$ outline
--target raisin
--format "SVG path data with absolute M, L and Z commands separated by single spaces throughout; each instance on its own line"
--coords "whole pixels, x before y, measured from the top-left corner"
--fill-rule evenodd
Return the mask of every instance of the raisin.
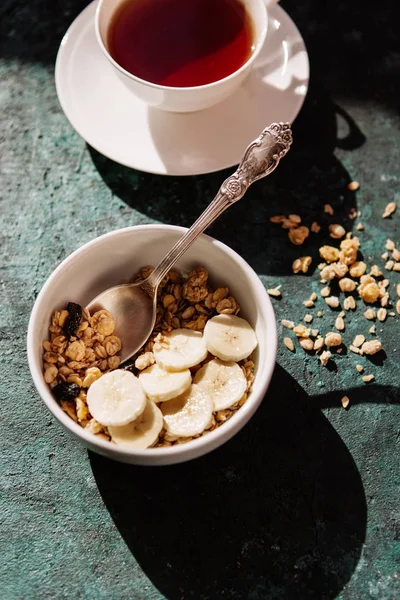
M 69 339 L 73 335 L 80 324 L 82 315 L 82 308 L 78 303 L 69 302 L 67 306 L 67 310 L 69 314 L 65 322 L 63 329 L 64 335 Z
M 57 401 L 66 400 L 73 400 L 79 395 L 80 391 L 80 387 L 74 383 L 69 383 L 63 382 L 56 385 L 52 390 L 53 394 Z

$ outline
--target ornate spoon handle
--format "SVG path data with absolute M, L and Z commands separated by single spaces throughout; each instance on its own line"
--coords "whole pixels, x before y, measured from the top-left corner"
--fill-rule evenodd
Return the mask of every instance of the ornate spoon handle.
M 292 132 L 289 123 L 275 123 L 264 129 L 260 136 L 249 145 L 246 150 L 237 170 L 223 182 L 216 196 L 201 215 L 190 228 L 171 249 L 146 280 L 141 287 L 150 294 L 154 293 L 162 279 L 175 263 L 213 221 L 230 206 L 242 198 L 250 185 L 256 181 L 268 175 L 275 170 L 281 160 L 287 153 L 292 143 Z

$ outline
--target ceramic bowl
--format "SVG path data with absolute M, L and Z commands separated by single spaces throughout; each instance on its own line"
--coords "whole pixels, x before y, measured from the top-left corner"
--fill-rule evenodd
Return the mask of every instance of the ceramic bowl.
M 244 405 L 226 422 L 219 427 L 201 437 L 183 444 L 169 447 L 140 450 L 128 450 L 99 438 L 83 429 L 68 416 L 57 403 L 43 377 L 42 362 L 42 341 L 48 338 L 49 320 L 55 309 L 63 309 L 70 300 L 84 305 L 105 289 L 131 277 L 143 266 L 156 264 L 187 229 L 166 225 L 143 225 L 116 230 L 97 238 L 81 247 L 64 260 L 49 277 L 39 294 L 33 308 L 29 322 L 27 344 L 29 366 L 35 386 L 47 408 L 70 433 L 88 448 L 109 458 L 128 463 L 144 465 L 165 465 L 187 461 L 203 455 L 220 446 L 234 436 L 253 416 L 264 397 L 272 375 L 276 359 L 277 339 L 275 318 L 270 300 L 260 280 L 249 264 L 228 246 L 203 234 L 177 263 L 176 267 L 187 271 L 197 265 L 202 265 L 209 271 L 211 284 L 218 286 L 228 286 L 242 308 L 240 314 L 250 322 L 257 334 L 258 346 L 254 354 L 255 368 L 255 379 L 252 391 Z

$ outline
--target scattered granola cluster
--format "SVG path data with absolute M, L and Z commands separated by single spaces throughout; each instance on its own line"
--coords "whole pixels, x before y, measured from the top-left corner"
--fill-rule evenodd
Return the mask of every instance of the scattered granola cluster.
M 120 364 L 121 339 L 115 333 L 115 320 L 107 310 L 96 311 L 93 315 L 79 305 L 71 302 L 64 310 L 54 312 L 49 328 L 49 339 L 43 342 L 43 362 L 44 378 L 63 409 L 74 421 L 92 433 L 104 439 L 111 440 L 108 429 L 93 418 L 89 411 L 87 403 L 87 389 L 102 375 L 118 368 Z M 208 320 L 217 315 L 237 315 L 241 309 L 234 297 L 230 295 L 228 287 L 213 288 L 210 284 L 207 270 L 199 265 L 185 277 L 178 270 L 171 270 L 160 284 L 158 292 L 156 322 L 151 336 L 146 344 L 137 354 L 128 369 L 137 374 L 155 363 L 153 351 L 154 344 L 161 344 L 164 335 L 176 329 L 183 328 L 202 332 Z M 227 409 L 215 411 L 206 432 L 211 431 L 229 419 L 246 400 L 251 390 L 254 379 L 254 363 L 251 356 L 238 363 L 247 381 L 247 390 L 239 401 Z M 172 440 L 163 428 L 155 446 L 169 446 L 186 442 L 194 438 L 176 438 Z M 144 281 L 152 271 L 152 267 L 145 267 L 133 278 L 135 282 Z M 191 369 L 192 376 L 214 356 L 209 355 L 203 362 Z
M 377 265 L 373 265 L 369 268 L 365 262 L 359 258 L 360 240 L 350 232 L 346 232 L 343 226 L 338 224 L 330 224 L 329 229 L 330 238 L 340 240 L 339 245 L 323 245 L 318 249 L 322 262 L 318 266 L 322 287 L 319 294 L 324 303 L 332 310 L 343 308 L 335 318 L 335 330 L 324 334 L 320 333 L 319 329 L 310 327 L 314 316 L 308 313 L 303 317 L 306 325 L 285 319 L 281 321 L 283 327 L 293 331 L 299 344 L 305 351 L 317 354 L 322 365 L 327 366 L 334 353 L 340 354 L 343 350 L 343 333 L 345 329 L 345 320 L 347 311 L 355 311 L 360 300 L 375 307 L 366 308 L 364 315 L 366 319 L 384 322 L 388 316 L 394 317 L 397 313 L 388 309 L 395 303 L 396 310 L 400 315 L 400 282 L 396 288 L 398 299 L 391 301 L 389 293 L 389 281 Z M 382 350 L 382 342 L 374 338 L 367 340 L 360 334 L 350 343 L 349 348 L 353 353 L 360 355 L 374 355 Z M 388 239 L 382 257 L 385 262 L 384 268 L 389 271 L 400 271 L 400 251 L 392 240 Z M 297 215 L 286 217 L 278 215 L 270 218 L 271 222 L 278 223 L 289 230 L 289 240 L 293 241 L 302 219 Z M 307 273 L 312 261 L 311 256 L 301 256 L 292 263 L 292 273 Z M 396 203 L 391 202 L 386 207 L 382 217 L 387 218 L 396 211 Z M 284 336 L 283 343 L 292 352 L 296 351 L 293 337 Z M 302 303 L 308 308 L 312 308 L 319 297 L 314 293 Z M 375 379 L 373 374 L 362 375 L 363 381 L 367 383 Z M 358 182 L 351 182 L 347 188 L 355 192 L 359 187 Z M 330 215 L 334 215 L 334 209 L 327 203 L 323 210 Z M 361 215 L 353 208 L 348 216 L 351 220 Z M 314 222 L 311 227 L 311 231 L 319 231 L 319 224 Z M 345 396 L 341 401 L 346 409 L 350 400 Z M 369 329 L 370 334 L 375 335 L 376 329 L 374 324 Z M 355 367 L 360 374 L 365 370 L 360 364 Z M 365 228 L 360 224 L 355 228 L 361 232 Z M 324 312 L 318 311 L 316 316 L 321 318 Z M 302 241 L 310 234 L 306 226 L 307 234 Z
M 388 203 L 382 215 L 382 218 L 387 218 L 391 216 L 396 210 L 397 208 L 397 204 L 393 201 Z

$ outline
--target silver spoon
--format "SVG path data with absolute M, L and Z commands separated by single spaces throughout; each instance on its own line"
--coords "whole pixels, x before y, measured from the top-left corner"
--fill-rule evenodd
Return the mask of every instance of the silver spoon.
M 132 284 L 121 284 L 108 289 L 96 297 L 87 307 L 88 311 L 107 309 L 116 318 L 116 329 L 122 341 L 121 362 L 125 361 L 134 355 L 145 343 L 151 334 L 156 319 L 157 288 L 166 274 L 189 247 L 212 222 L 230 206 L 242 198 L 250 185 L 256 181 L 270 174 L 278 166 L 280 159 L 286 155 L 292 143 L 292 132 L 289 123 L 273 123 L 262 131 L 260 136 L 248 146 L 237 170 L 223 182 L 216 196 L 202 214 L 155 268 L 151 274 L 145 281 Z

